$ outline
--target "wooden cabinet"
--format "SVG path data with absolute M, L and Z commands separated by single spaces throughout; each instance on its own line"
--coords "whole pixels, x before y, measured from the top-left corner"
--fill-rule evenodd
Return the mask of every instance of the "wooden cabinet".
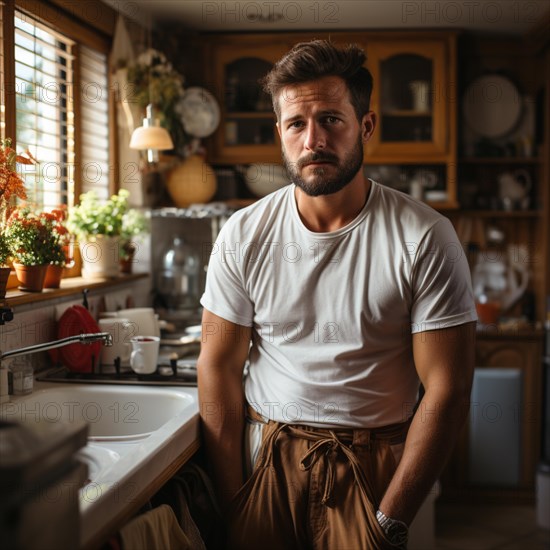
M 521 400 L 517 408 L 517 421 L 520 425 L 521 443 L 521 456 L 519 486 L 529 488 L 534 486 L 536 465 L 540 454 L 542 382 L 542 333 L 536 332 L 529 336 L 513 335 L 496 335 L 492 337 L 490 333 L 478 337 L 476 349 L 476 362 L 477 368 L 492 368 L 519 369 L 521 373 Z
M 502 312 L 502 316 L 519 316 L 527 310 L 533 322 L 542 323 L 546 318 L 546 297 L 550 295 L 550 164 L 550 119 L 548 115 L 550 108 L 550 48 L 538 49 L 520 37 L 482 37 L 475 35 L 463 34 L 460 39 L 459 58 L 459 151 L 457 182 L 460 210 L 451 214 L 464 245 L 475 244 L 482 254 L 495 254 L 495 243 L 491 243 L 490 235 L 502 234 L 501 243 L 496 250 L 505 260 L 511 251 L 515 259 L 529 270 L 529 282 L 527 292 L 511 311 Z M 477 96 L 470 93 L 480 79 L 488 75 L 498 78 L 502 75 L 517 88 L 516 101 L 521 104 L 520 115 L 513 128 L 502 135 L 481 135 L 479 129 L 468 124 L 467 107 Z M 525 195 L 510 201 L 505 191 L 501 196 L 499 183 L 516 178 L 526 189 Z M 490 84 L 480 89 L 488 92 Z
M 209 84 L 219 102 L 221 111 L 221 122 L 219 128 L 210 141 L 210 159 L 213 164 L 223 164 L 265 162 L 281 162 L 280 143 L 275 124 L 275 119 L 270 98 L 262 91 L 259 80 L 267 74 L 277 60 L 290 49 L 291 43 L 282 35 L 272 36 L 268 38 L 264 35 L 218 35 L 210 39 L 207 44 L 209 73 L 208 78 Z
M 542 331 L 482 331 L 477 336 L 476 353 L 476 369 L 498 369 L 502 372 L 520 370 L 519 387 L 520 400 L 516 403 L 503 403 L 497 391 L 493 395 L 489 392 L 481 402 L 471 403 L 469 420 L 465 425 L 451 459 L 442 478 L 445 495 L 450 498 L 470 498 L 474 494 L 481 498 L 494 499 L 532 500 L 534 495 L 535 472 L 540 453 L 542 413 L 542 371 L 543 335 Z M 493 484 L 474 483 L 469 471 L 474 449 L 470 448 L 470 422 L 474 414 L 481 415 L 485 414 L 485 420 L 494 426 L 508 414 L 519 427 L 519 464 L 518 481 L 515 486 L 500 486 Z M 509 454 L 514 452 L 512 440 L 508 448 Z
M 450 78 L 448 60 L 449 53 L 446 39 L 433 39 L 425 38 L 398 40 L 389 38 L 367 40 L 368 64 L 373 75 L 374 85 L 372 100 L 372 110 L 378 114 L 378 130 L 366 146 L 367 160 L 372 161 L 397 160 L 401 163 L 408 157 L 416 163 L 423 157 L 431 161 L 436 160 L 445 161 L 450 148 L 450 129 L 448 123 L 449 108 L 448 99 Z
M 367 34 L 365 40 L 369 68 L 373 76 L 374 84 L 371 105 L 378 118 L 377 130 L 365 147 L 365 164 L 391 166 L 394 174 L 397 167 L 403 183 L 401 190 L 410 191 L 414 180 L 419 184 L 417 197 L 422 198 L 436 208 L 444 209 L 457 208 L 456 169 L 456 37 L 454 33 L 391 33 Z
M 210 35 L 206 44 L 207 54 L 207 81 L 221 105 L 222 117 L 220 127 L 209 142 L 209 158 L 213 164 L 264 162 L 281 162 L 280 144 L 270 101 L 261 91 L 258 81 L 295 43 L 315 38 L 329 38 L 338 44 L 357 43 L 367 52 L 367 65 L 373 74 L 375 84 L 372 97 L 372 108 L 378 113 L 379 127 L 371 141 L 365 148 L 365 163 L 399 167 L 407 181 L 418 169 L 427 168 L 437 174 L 436 190 L 445 195 L 433 205 L 445 208 L 456 207 L 455 167 L 456 163 L 454 101 L 455 37 L 453 33 L 342 32 L 322 33 L 236 35 Z
M 473 243 L 490 258 L 503 260 L 510 249 L 515 253 L 514 260 L 528 266 L 530 275 L 528 293 L 505 316 L 518 316 L 530 309 L 535 326 L 540 326 L 546 317 L 545 303 L 550 291 L 550 223 L 548 214 L 550 205 L 550 175 L 549 171 L 550 145 L 549 91 L 550 87 L 550 49 L 535 50 L 520 38 L 488 38 L 464 34 L 460 46 L 460 85 L 459 99 L 463 98 L 469 84 L 482 74 L 507 74 L 524 94 L 536 99 L 537 112 L 532 153 L 518 148 L 514 132 L 492 140 L 477 135 L 469 147 L 465 138 L 464 117 L 460 115 L 460 156 L 458 166 L 458 186 L 461 209 L 449 214 L 465 247 Z M 481 371 L 501 369 L 502 373 L 520 372 L 519 404 L 515 408 L 520 447 L 518 480 L 515 486 L 500 487 L 473 483 L 470 470 L 471 454 L 477 452 L 470 439 L 470 422 L 466 425 L 442 478 L 443 498 L 471 500 L 472 496 L 498 501 L 519 502 L 532 502 L 534 498 L 535 469 L 539 459 L 543 394 L 542 359 L 542 330 L 518 331 L 500 331 L 493 327 L 480 331 L 476 347 L 476 367 Z M 533 183 L 526 202 L 511 207 L 502 201 L 498 192 L 499 174 L 525 169 Z M 499 235 L 500 246 L 492 241 Z

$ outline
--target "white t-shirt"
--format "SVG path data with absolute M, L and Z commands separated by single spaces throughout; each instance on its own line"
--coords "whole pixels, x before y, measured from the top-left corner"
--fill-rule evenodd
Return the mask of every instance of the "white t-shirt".
M 411 334 L 465 323 L 476 319 L 469 269 L 463 251 L 450 221 L 431 208 L 402 193 L 372 182 L 369 198 L 359 215 L 348 225 L 334 232 L 316 233 L 305 228 L 298 213 L 292 184 L 235 213 L 223 227 L 213 248 L 208 268 L 206 288 L 200 302 L 206 309 L 231 322 L 252 327 L 252 343 L 245 385 L 246 399 L 264 416 L 277 421 L 323 426 L 376 427 L 404 421 L 410 416 L 417 399 L 419 383 L 412 356 Z M 208 327 L 203 337 L 209 334 L 224 327 Z

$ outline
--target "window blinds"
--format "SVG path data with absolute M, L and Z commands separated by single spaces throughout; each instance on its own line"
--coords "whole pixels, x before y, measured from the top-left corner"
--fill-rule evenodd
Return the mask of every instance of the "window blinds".
M 74 179 L 74 130 L 73 41 L 51 30 L 25 14 L 16 11 L 15 18 L 15 73 L 16 137 L 18 151 L 28 149 L 38 161 L 39 165 L 23 166 L 23 174 L 29 200 L 41 208 L 52 208 L 59 204 L 70 204 L 71 186 Z
M 5 130 L 6 125 L 5 120 L 5 102 L 4 93 L 5 87 L 4 83 L 5 61 L 5 43 L 3 31 L 3 25 L 4 13 L 3 4 L 0 0 L 0 138 L 4 139 L 6 137 Z
M 107 65 L 105 56 L 83 45 L 78 51 L 76 43 L 24 13 L 16 12 L 15 16 L 16 138 L 18 151 L 28 149 L 39 162 L 37 166 L 25 166 L 23 173 L 29 199 L 39 208 L 50 209 L 60 204 L 73 205 L 75 198 L 74 180 L 80 179 L 82 192 L 95 189 L 100 197 L 105 198 L 109 193 L 108 95 Z M 75 135 L 75 104 L 78 100 L 80 107 L 80 137 Z M 75 66 L 77 53 L 80 66 L 80 79 L 77 86 L 75 82 Z M 80 159 L 75 158 L 76 139 L 80 139 Z
M 82 166 L 82 191 L 95 190 L 100 199 L 107 199 L 109 195 L 109 149 L 108 132 L 109 128 L 108 109 L 108 85 L 107 62 L 106 55 L 81 45 L 80 50 L 81 118 L 82 133 L 81 144 Z

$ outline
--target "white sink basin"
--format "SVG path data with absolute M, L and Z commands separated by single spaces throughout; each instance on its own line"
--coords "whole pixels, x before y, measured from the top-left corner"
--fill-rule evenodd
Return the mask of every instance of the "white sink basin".
M 141 439 L 148 436 L 187 409 L 195 407 L 195 400 L 190 394 L 167 388 L 149 387 L 63 384 L 43 389 L 3 405 L 1 409 L 1 418 L 5 420 L 22 420 L 29 417 L 44 419 L 53 422 L 71 422 L 83 420 L 89 424 L 89 439 L 97 441 L 119 441 Z
M 121 520 L 127 516 L 128 509 L 136 510 L 142 499 L 147 499 L 160 480 L 166 481 L 185 457 L 198 446 L 199 423 L 197 389 L 192 387 L 171 387 L 123 385 L 48 383 L 35 381 L 35 392 L 26 396 L 11 396 L 11 402 L 0 405 L 0 420 L 45 419 L 52 422 L 72 422 L 82 419 L 89 424 L 88 445 L 79 451 L 78 457 L 88 465 L 89 481 L 80 491 L 81 537 L 80 546 L 98 546 L 106 536 L 118 527 Z

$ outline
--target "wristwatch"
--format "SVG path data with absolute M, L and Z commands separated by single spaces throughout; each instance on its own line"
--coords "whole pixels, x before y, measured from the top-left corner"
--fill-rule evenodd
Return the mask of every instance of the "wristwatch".
M 406 547 L 408 536 L 408 527 L 404 522 L 388 517 L 382 512 L 379 509 L 376 514 L 376 518 L 385 534 L 389 542 L 397 546 Z

